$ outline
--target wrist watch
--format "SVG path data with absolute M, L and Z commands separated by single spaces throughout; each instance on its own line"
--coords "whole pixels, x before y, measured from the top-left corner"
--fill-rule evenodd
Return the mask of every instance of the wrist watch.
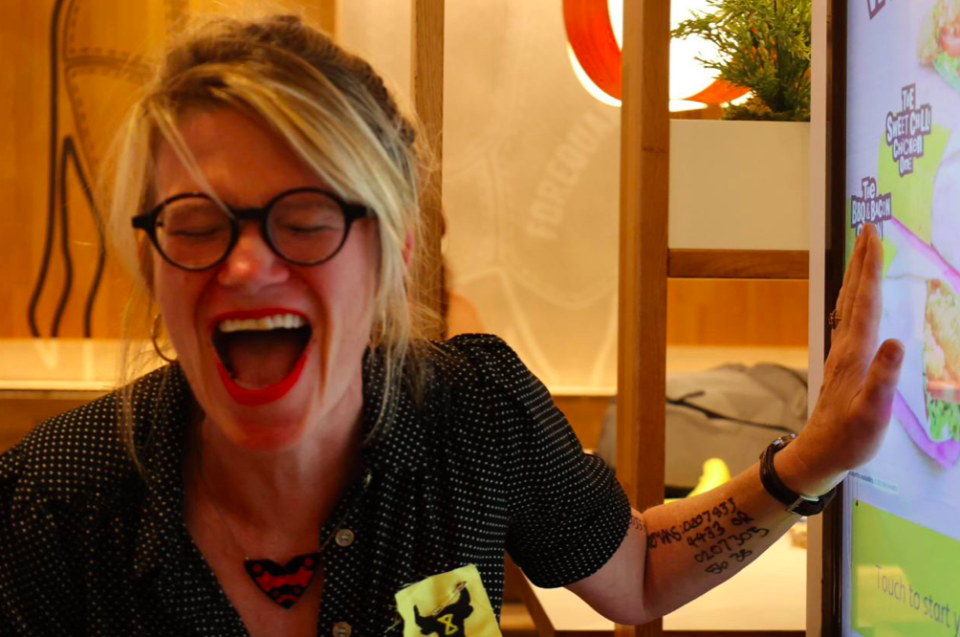
M 795 493 L 784 484 L 777 474 L 774 465 L 774 456 L 791 442 L 798 437 L 795 433 L 775 439 L 766 449 L 760 457 L 760 479 L 765 490 L 775 499 L 785 505 L 787 511 L 802 516 L 808 516 L 821 513 L 832 500 L 836 494 L 837 489 L 835 486 L 830 492 L 818 497 L 809 497 Z

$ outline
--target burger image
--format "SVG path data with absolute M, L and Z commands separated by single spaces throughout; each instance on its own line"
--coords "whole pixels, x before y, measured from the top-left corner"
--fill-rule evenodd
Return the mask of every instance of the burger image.
M 898 420 L 918 448 L 946 470 L 960 462 L 960 295 L 960 160 L 960 136 L 950 135 L 934 177 L 928 218 L 919 217 L 913 221 L 926 240 L 912 234 L 915 240 L 904 253 L 905 263 L 912 263 L 915 286 L 910 307 L 923 308 L 921 316 L 912 313 L 911 326 L 900 335 L 915 344 L 915 351 L 923 356 L 914 356 L 915 366 L 906 383 L 910 388 L 900 395 L 904 400 Z M 938 9 L 954 5 L 952 1 L 938 3 Z M 956 88 L 960 89 L 960 76 L 954 75 L 957 80 Z M 945 50 L 937 55 L 949 55 Z
M 960 0 L 938 0 L 931 12 L 923 22 L 919 42 L 918 56 L 923 64 L 932 66 L 950 86 L 960 91 Z
M 960 441 L 960 300 L 945 282 L 928 279 L 924 329 L 924 375 L 927 418 L 926 434 L 933 443 Z

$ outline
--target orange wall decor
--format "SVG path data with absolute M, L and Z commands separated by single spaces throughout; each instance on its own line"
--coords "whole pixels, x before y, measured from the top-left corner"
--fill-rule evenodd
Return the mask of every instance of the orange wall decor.
M 102 172 L 117 129 L 153 69 L 154 62 L 165 41 L 185 24 L 187 17 L 228 12 L 238 16 L 248 12 L 243 2 L 224 3 L 208 0 L 5 0 L 0 5 L 0 90 L 7 98 L 0 101 L 0 197 L 6 212 L 0 216 L 0 269 L 4 274 L 0 338 L 47 337 L 84 337 L 113 338 L 120 335 L 120 319 L 130 292 L 130 282 L 111 257 L 103 229 L 104 214 L 98 195 L 111 176 Z M 314 24 L 331 29 L 335 15 L 335 1 L 275 0 L 270 10 L 299 13 Z

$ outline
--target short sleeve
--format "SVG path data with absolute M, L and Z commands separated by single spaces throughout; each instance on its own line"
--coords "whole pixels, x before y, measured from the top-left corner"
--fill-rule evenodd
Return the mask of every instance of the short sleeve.
M 548 391 L 501 339 L 490 336 L 468 336 L 454 339 L 473 361 L 483 384 L 493 433 L 502 447 L 503 466 L 510 516 L 506 550 L 533 583 L 542 587 L 561 587 L 580 580 L 598 571 L 617 550 L 626 534 L 631 514 L 629 501 L 613 473 L 603 460 L 585 453 L 565 417 L 555 405 Z

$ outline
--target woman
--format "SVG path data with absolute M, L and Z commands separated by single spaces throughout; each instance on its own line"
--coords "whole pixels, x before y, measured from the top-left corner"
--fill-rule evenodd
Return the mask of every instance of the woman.
M 158 309 L 177 360 L 120 391 L 42 425 L 0 460 L 0 635 L 287 635 L 450 634 L 491 623 L 499 612 L 505 548 L 537 585 L 568 587 L 605 615 L 622 623 L 640 623 L 661 616 L 723 581 L 754 559 L 798 519 L 777 500 L 811 499 L 794 510 L 813 514 L 848 470 L 870 459 L 884 433 L 902 354 L 899 343 L 884 343 L 875 359 L 881 248 L 871 227 L 858 242 L 838 306 L 839 321 L 819 406 L 800 439 L 771 447 L 766 468 L 754 467 L 712 493 L 641 513 L 631 510 L 623 492 L 602 461 L 586 456 L 547 393 L 505 344 L 491 336 L 468 336 L 432 346 L 420 340 L 406 295 L 407 265 L 416 244 L 419 160 L 412 130 L 371 68 L 289 16 L 248 23 L 218 22 L 171 51 L 154 86 L 138 105 L 127 129 L 112 202 L 115 238 Z M 714 558 L 723 537 L 735 532 L 741 544 Z M 455 588 L 438 584 L 453 570 Z

